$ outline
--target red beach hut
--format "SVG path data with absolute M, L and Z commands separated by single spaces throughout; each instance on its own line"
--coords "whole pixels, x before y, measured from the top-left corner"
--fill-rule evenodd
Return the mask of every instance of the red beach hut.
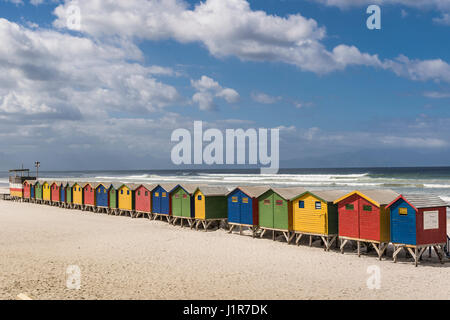
M 152 184 L 142 184 L 134 191 L 135 193 L 135 205 L 136 217 L 138 217 L 146 214 L 150 219 L 152 216 L 152 207 L 151 203 L 152 197 L 152 193 L 151 191 L 158 185 Z
M 94 211 L 95 203 L 95 185 L 90 183 L 85 183 L 83 187 L 83 198 L 84 210 L 89 210 Z
M 50 187 L 51 187 L 51 200 L 52 204 L 56 204 L 60 202 L 60 182 L 53 182 Z

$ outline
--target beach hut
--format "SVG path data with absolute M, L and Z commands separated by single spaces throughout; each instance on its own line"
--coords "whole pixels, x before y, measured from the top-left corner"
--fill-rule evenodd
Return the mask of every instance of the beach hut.
M 160 216 L 161 220 L 164 216 L 170 223 L 170 209 L 171 203 L 169 194 L 171 190 L 175 188 L 178 184 L 172 184 L 168 183 L 166 184 L 160 184 L 155 187 L 152 191 L 152 210 L 153 220 Z
M 174 226 L 179 219 L 180 221 L 181 227 L 183 227 L 184 221 L 187 221 L 190 227 L 192 227 L 194 223 L 195 215 L 195 209 L 193 195 L 199 185 L 184 184 L 182 185 L 178 185 L 170 191 L 171 203 L 171 210 L 172 220 L 171 222 Z
M 229 233 L 231 233 L 235 227 L 239 227 L 239 233 L 242 234 L 242 228 L 246 227 L 251 229 L 254 237 L 258 224 L 258 197 L 269 190 L 270 186 L 242 186 L 236 188 L 227 194 L 228 223 L 230 226 Z
M 109 207 L 109 190 L 111 186 L 111 183 L 98 183 L 96 184 L 95 185 L 95 202 L 96 212 L 100 213 L 101 212 L 108 213 Z
M 68 185 L 68 183 L 66 182 L 60 182 L 59 185 L 60 197 L 60 201 L 59 206 L 61 207 L 65 207 L 66 205 L 66 198 L 67 200 L 66 193 L 66 189 Z
M 108 214 L 113 214 L 117 215 L 119 214 L 118 203 L 118 191 L 119 189 L 122 185 L 122 183 L 111 183 L 111 185 L 109 189 L 109 207 Z
M 217 222 L 220 227 L 220 222 L 226 221 L 228 216 L 227 203 L 227 195 L 230 190 L 224 187 L 202 186 L 196 189 L 194 193 L 194 201 L 195 225 L 196 231 L 201 224 L 206 232 L 213 222 Z
M 367 190 L 353 191 L 334 201 L 338 205 L 339 221 L 339 237 L 341 241 L 340 249 L 343 254 L 346 243 L 353 241 L 357 241 L 358 257 L 361 253 L 361 243 L 365 243 L 368 250 L 371 244 L 378 254 L 380 260 L 390 240 L 390 222 L 389 209 L 385 207 L 400 195 L 396 192 L 389 189 L 382 190 Z
M 140 185 L 133 184 L 129 183 L 131 184 L 123 184 L 119 187 L 118 192 L 118 203 L 119 215 L 125 214 L 129 214 L 132 217 L 134 217 L 135 211 L 135 192 L 134 192 L 139 186 Z
M 43 199 L 43 195 L 42 182 L 40 181 L 36 181 L 35 188 L 35 202 L 39 204 L 42 203 Z
M 30 202 L 35 202 L 35 186 L 36 182 L 35 180 L 31 180 L 30 182 L 29 180 L 30 192 Z
M 50 186 L 51 197 L 51 201 L 52 205 L 59 205 L 60 201 L 60 191 L 61 183 L 59 182 L 52 182 Z
M 29 201 L 31 197 L 31 185 L 29 181 L 27 179 L 23 184 L 23 197 L 24 201 Z
M 72 187 L 72 208 L 77 209 L 83 209 L 83 187 L 82 187 L 84 184 L 80 182 L 75 182 Z
M 152 197 L 152 193 L 151 191 L 158 185 L 152 184 L 140 184 L 135 190 L 135 207 L 136 217 L 140 217 L 142 215 L 146 215 L 150 220 L 152 217 L 152 203 L 151 205 Z
M 437 196 L 429 194 L 404 194 L 399 196 L 385 207 L 390 210 L 390 239 L 394 246 L 393 258 L 396 263 L 398 253 L 403 250 L 407 250 L 413 258 L 416 266 L 427 248 L 434 249 L 442 264 L 444 254 L 443 249 L 447 240 L 447 220 L 446 211 L 447 203 Z
M 314 238 L 320 238 L 323 242 L 326 251 L 328 252 L 333 243 L 337 243 L 338 231 L 338 212 L 337 205 L 332 202 L 348 193 L 344 191 L 334 190 L 321 190 L 317 191 L 307 191 L 292 200 L 293 222 L 293 230 L 296 235 L 296 242 L 299 246 L 302 236 L 309 236 L 309 243 L 311 247 Z
M 74 208 L 73 199 L 73 193 L 75 182 L 67 182 L 66 189 L 66 200 L 65 207 L 68 208 Z
M 51 182 L 44 181 L 42 185 L 43 193 L 43 203 L 46 204 L 51 204 L 51 190 L 50 188 Z
M 87 182 L 82 185 L 83 197 L 83 210 L 95 212 L 95 188 L 96 187 L 95 183 L 93 183 Z
M 292 205 L 291 200 L 306 191 L 304 188 L 298 187 L 293 187 L 291 188 L 272 188 L 267 191 L 258 197 L 258 213 L 259 227 L 262 231 L 259 237 L 263 237 L 266 231 L 272 231 L 273 240 L 275 240 L 276 232 L 281 232 L 284 236 L 287 242 L 290 243 L 294 235 L 292 233 Z

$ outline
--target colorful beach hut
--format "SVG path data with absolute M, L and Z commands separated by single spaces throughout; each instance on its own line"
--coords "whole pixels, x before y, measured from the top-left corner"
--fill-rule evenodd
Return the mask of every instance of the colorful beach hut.
M 83 209 L 83 183 L 79 182 L 75 182 L 72 187 L 72 208 L 77 209 Z
M 61 182 L 59 183 L 60 201 L 59 206 L 61 207 L 65 207 L 66 203 L 66 189 L 68 185 L 68 183 L 66 182 Z
M 52 205 L 58 205 L 60 202 L 60 182 L 58 182 L 54 181 L 56 182 L 52 182 L 50 186 L 51 197 L 51 201 Z
M 169 194 L 171 190 L 175 188 L 178 184 L 172 184 L 169 183 L 165 184 L 160 184 L 155 187 L 152 191 L 152 211 L 153 219 L 165 217 L 169 223 L 170 221 L 170 215 L 171 199 Z
M 258 197 L 258 213 L 259 227 L 262 231 L 259 237 L 263 237 L 267 230 L 272 231 L 273 240 L 275 239 L 276 232 L 281 232 L 284 236 L 287 242 L 290 243 L 294 235 L 290 232 L 293 230 L 292 219 L 292 205 L 291 200 L 304 193 L 306 189 L 299 187 L 293 187 L 291 188 L 272 188 L 267 191 Z
M 416 267 L 427 247 L 434 250 L 442 263 L 444 254 L 443 249 L 447 240 L 447 218 L 446 213 L 447 203 L 437 196 L 428 194 L 402 194 L 385 207 L 390 210 L 390 239 L 394 246 L 394 252 L 393 256 L 394 262 L 396 262 L 398 253 L 403 250 L 407 250 L 414 259 Z
M 122 183 L 111 183 L 111 185 L 109 189 L 109 209 L 108 214 L 113 214 L 117 215 L 119 214 L 118 203 L 118 191 L 119 189 L 122 185 Z
M 125 214 L 129 214 L 132 217 L 134 217 L 135 205 L 135 192 L 134 192 L 139 186 L 139 185 L 129 183 L 131 184 L 123 184 L 119 187 L 118 192 L 118 203 L 119 215 Z
M 73 193 L 75 182 L 67 182 L 66 189 L 66 200 L 65 207 L 68 208 L 74 208 L 73 199 Z
M 42 182 L 40 181 L 36 181 L 35 188 L 35 202 L 41 204 L 43 200 L 43 193 Z
M 96 187 L 95 183 L 92 183 L 88 182 L 83 184 L 82 188 L 83 194 L 83 210 L 91 211 L 94 212 L 95 210 L 95 187 Z
M 158 185 L 152 184 L 140 184 L 135 190 L 135 205 L 136 217 L 140 217 L 142 215 L 146 215 L 150 220 L 152 217 L 152 193 L 151 191 Z
M 181 227 L 183 227 L 183 222 L 187 221 L 190 227 L 192 227 L 194 222 L 195 216 L 195 202 L 193 196 L 198 186 L 198 185 L 185 184 L 181 185 L 178 185 L 170 191 L 171 203 L 171 210 L 172 220 L 171 222 L 174 226 L 179 219 L 180 221 Z
M 338 210 L 337 205 L 333 202 L 348 193 L 344 191 L 334 190 L 321 190 L 317 191 L 307 191 L 292 200 L 293 222 L 293 230 L 296 235 L 296 242 L 299 246 L 302 236 L 309 236 L 309 243 L 311 247 L 314 238 L 319 238 L 323 241 L 326 252 L 330 250 L 331 245 L 337 241 L 338 233 Z
M 99 183 L 95 184 L 95 200 L 96 212 L 101 212 L 108 213 L 109 205 L 109 192 L 111 185 L 111 183 Z
M 51 182 L 44 181 L 42 185 L 43 193 L 43 203 L 46 204 L 51 204 L 51 190 L 50 188 Z
M 217 222 L 220 227 L 220 222 L 226 221 L 228 217 L 227 202 L 227 194 L 229 193 L 229 189 L 224 187 L 204 186 L 199 186 L 194 193 L 194 199 L 195 227 L 197 231 L 201 224 L 206 232 L 213 222 Z
M 346 243 L 350 241 L 357 241 L 358 257 L 361 253 L 360 248 L 361 243 L 367 243 L 367 248 L 371 244 L 377 252 L 380 260 L 390 240 L 390 220 L 389 209 L 385 207 L 400 195 L 396 192 L 390 189 L 370 190 L 353 191 L 334 201 L 338 205 L 339 221 L 339 237 L 341 241 L 340 249 L 343 254 Z
M 270 186 L 242 186 L 236 188 L 227 194 L 228 223 L 230 226 L 229 233 L 231 233 L 235 227 L 239 227 L 239 233 L 242 234 L 243 227 L 251 228 L 254 237 L 258 224 L 258 197 L 269 190 Z
M 36 181 L 34 180 L 30 180 L 32 181 L 28 181 L 30 188 L 30 202 L 34 202 L 35 200 L 35 187 Z

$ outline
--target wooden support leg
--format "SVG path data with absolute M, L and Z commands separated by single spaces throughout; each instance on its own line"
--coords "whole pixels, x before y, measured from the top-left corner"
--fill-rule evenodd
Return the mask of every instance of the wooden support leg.
M 360 241 L 357 241 L 357 252 L 359 258 L 361 254 L 361 246 Z
M 275 230 L 272 230 L 272 236 L 274 242 L 275 240 Z
M 205 232 L 207 232 L 208 228 L 209 228 L 213 221 L 208 221 L 210 222 L 205 222 Z
M 303 235 L 304 234 L 297 234 L 296 240 L 296 244 L 299 246 L 300 245 L 300 241 Z
M 312 235 L 310 235 L 309 238 L 309 245 L 311 248 L 312 244 Z
M 239 234 L 242 235 L 242 225 L 240 225 L 239 228 Z
M 340 248 L 341 254 L 344 254 L 344 248 L 346 244 L 348 241 L 347 239 L 341 239 L 341 243 Z
M 232 233 L 233 229 L 234 229 L 235 225 L 230 225 L 229 232 L 227 233 Z
M 441 264 L 445 263 L 443 261 L 443 255 L 439 249 L 438 246 L 433 246 L 434 250 L 435 250 L 436 254 L 437 255 L 439 259 Z
M 266 229 L 265 229 L 261 232 L 260 237 L 261 239 L 264 235 L 266 231 Z

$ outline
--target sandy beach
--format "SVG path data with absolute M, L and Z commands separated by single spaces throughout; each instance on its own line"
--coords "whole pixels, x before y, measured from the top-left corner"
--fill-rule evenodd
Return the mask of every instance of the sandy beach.
M 397 265 L 390 260 L 380 262 L 373 254 L 359 258 L 350 251 L 343 255 L 337 252 L 324 252 L 316 242 L 313 247 L 289 245 L 282 242 L 229 234 L 224 230 L 203 232 L 172 226 L 164 222 L 105 215 L 32 204 L 0 201 L 0 299 L 15 299 L 19 293 L 25 293 L 34 299 L 450 299 L 449 262 L 441 266 L 435 258 L 430 262 L 425 262 L 416 268 L 403 254 Z M 81 270 L 81 288 L 77 290 L 66 288 L 66 268 L 71 265 L 77 265 Z M 379 266 L 381 276 L 380 289 L 369 289 L 367 283 L 369 266 Z

